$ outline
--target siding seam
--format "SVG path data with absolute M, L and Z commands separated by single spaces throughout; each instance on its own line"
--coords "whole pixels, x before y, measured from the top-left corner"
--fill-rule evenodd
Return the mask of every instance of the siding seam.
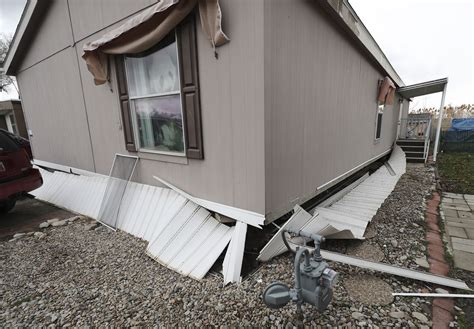
M 18 70 L 16 74 L 16 76 L 21 73 L 43 62 L 49 59 L 58 54 L 71 47 L 70 45 L 60 49 L 44 58 L 38 61 L 23 69 Z
M 91 150 L 93 169 L 94 167 L 94 172 L 96 172 L 96 167 L 94 149 L 92 141 L 91 133 L 88 115 L 86 102 L 84 92 L 83 81 L 80 68 L 79 60 L 79 56 L 77 52 L 77 48 L 74 42 L 74 46 L 71 47 L 75 54 L 76 61 L 77 65 L 79 81 L 80 81 L 81 93 L 83 101 L 83 105 L 86 119 L 87 126 Z M 70 12 L 69 4 L 69 0 L 66 1 L 67 5 L 69 21 L 71 29 L 71 33 L 73 38 L 73 43 L 74 41 L 74 34 L 72 22 Z

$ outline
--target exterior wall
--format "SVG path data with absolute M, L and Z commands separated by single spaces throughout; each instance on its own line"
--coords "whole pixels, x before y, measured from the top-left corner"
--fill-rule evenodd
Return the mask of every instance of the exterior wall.
M 73 44 L 72 35 L 69 19 L 67 1 L 63 0 L 49 0 L 50 6 L 42 23 L 30 47 L 30 51 L 27 52 L 20 66 L 20 71 L 25 69 L 54 54 L 68 47 Z
M 94 171 L 93 155 L 88 130 L 88 125 L 81 88 L 77 60 L 74 49 L 68 48 L 17 74 L 17 79 L 20 88 L 25 116 L 33 135 L 30 139 L 34 157 L 38 159 L 86 170 Z
M 362 54 L 336 25 L 330 21 L 316 2 L 307 0 L 266 0 L 264 8 L 265 72 L 265 144 L 266 208 L 267 220 L 289 210 L 296 203 L 300 203 L 319 193 L 317 188 L 372 158 L 390 149 L 395 139 L 399 105 L 386 107 L 383 117 L 382 138 L 375 142 L 376 97 L 378 80 L 384 77 Z
M 21 137 L 28 138 L 27 130 L 24 117 L 23 115 L 21 101 L 17 100 L 8 100 L 0 102 L 0 128 L 3 129 L 8 130 L 9 123 L 8 124 L 6 116 L 13 114 L 15 118 L 15 122 L 18 133 Z M 9 118 L 8 122 L 11 122 Z
M 221 4 L 224 20 L 224 29 L 232 41 L 219 49 L 219 60 L 215 59 L 213 49 L 197 23 L 200 90 L 203 131 L 204 160 L 197 160 L 144 153 L 137 153 L 140 158 L 133 180 L 147 184 L 158 185 L 151 175 L 157 175 L 197 197 L 261 213 L 265 211 L 264 141 L 263 40 L 263 0 L 256 1 L 246 0 L 239 1 L 223 0 Z M 108 175 L 115 153 L 138 155 L 126 152 L 124 142 L 115 74 L 111 73 L 112 81 L 110 85 L 95 86 L 84 62 L 81 58 L 83 44 L 99 37 L 122 22 L 117 21 L 154 2 L 150 0 L 136 1 L 119 0 L 120 5 L 111 6 L 108 0 L 86 1 L 54 1 L 46 20 L 40 28 L 37 36 L 29 50 L 18 76 L 25 111 L 29 127 L 33 132 L 32 145 L 35 158 L 46 161 Z M 67 36 L 54 30 L 61 28 L 68 31 L 68 46 L 61 50 L 63 43 L 58 41 L 54 51 L 46 52 L 44 44 L 36 40 L 43 40 L 57 36 L 61 40 Z M 63 23 L 65 17 L 69 25 Z
M 0 129 L 8 130 L 6 122 L 5 117 L 4 115 L 0 115 Z
M 16 122 L 19 135 L 24 138 L 29 139 L 26 125 L 25 120 L 23 113 L 22 106 L 20 101 L 12 101 L 12 104 L 14 112 Z

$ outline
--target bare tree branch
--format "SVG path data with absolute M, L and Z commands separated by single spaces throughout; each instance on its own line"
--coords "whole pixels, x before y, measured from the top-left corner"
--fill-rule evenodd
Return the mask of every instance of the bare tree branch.
M 0 34 L 0 66 L 3 66 L 3 63 L 5 59 L 10 45 L 12 40 L 12 36 L 10 35 Z M 11 77 L 7 75 L 2 72 L 0 72 L 0 92 L 4 91 L 8 92 L 6 88 L 10 85 L 14 85 L 14 79 Z

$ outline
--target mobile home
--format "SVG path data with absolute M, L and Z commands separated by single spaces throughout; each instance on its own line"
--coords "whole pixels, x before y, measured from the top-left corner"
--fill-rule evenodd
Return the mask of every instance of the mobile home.
M 131 181 L 147 185 L 161 184 L 152 177 L 157 176 L 193 197 L 254 215 L 267 223 L 285 214 L 295 206 L 313 198 L 365 166 L 390 153 L 397 138 L 399 119 L 407 116 L 409 98 L 396 91 L 403 82 L 346 0 L 230 0 L 212 1 L 144 0 L 128 1 L 92 0 L 79 1 L 57 0 L 51 1 L 29 0 L 5 63 L 6 72 L 17 77 L 29 130 L 35 161 L 43 166 L 78 173 L 108 174 L 116 153 L 139 158 Z

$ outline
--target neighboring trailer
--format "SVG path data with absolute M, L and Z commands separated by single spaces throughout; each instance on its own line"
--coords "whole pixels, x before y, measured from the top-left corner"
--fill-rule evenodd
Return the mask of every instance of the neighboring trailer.
M 110 83 L 96 86 L 83 58 L 83 45 L 102 37 L 157 1 L 149 0 L 125 1 L 111 7 L 109 0 L 85 1 L 41 1 L 29 0 L 24 16 L 31 17 L 29 28 L 20 23 L 21 42 L 13 44 L 14 58 L 8 58 L 8 73 L 17 75 L 35 158 L 53 166 L 104 174 L 109 172 L 115 153 L 138 156 L 139 160 L 132 181 L 155 186 L 154 174 L 197 198 L 258 213 L 269 222 L 342 180 L 355 171 L 389 153 L 395 140 L 400 106 L 398 95 L 392 105 L 378 106 L 377 97 L 381 80 L 389 75 L 397 86 L 404 85 L 361 23 L 347 12 L 343 15 L 331 14 L 331 6 L 335 3 L 341 11 L 348 8 L 344 1 L 264 0 L 223 0 L 219 2 L 222 9 L 223 27 L 231 42 L 214 50 L 201 29 L 197 12 L 190 14 L 196 16 L 197 64 L 202 131 L 202 159 L 140 151 L 127 151 L 127 125 L 121 106 L 122 97 L 115 67 L 118 57 L 110 56 Z M 344 19 L 354 19 L 349 28 L 344 28 Z M 403 110 L 409 109 L 405 100 Z

